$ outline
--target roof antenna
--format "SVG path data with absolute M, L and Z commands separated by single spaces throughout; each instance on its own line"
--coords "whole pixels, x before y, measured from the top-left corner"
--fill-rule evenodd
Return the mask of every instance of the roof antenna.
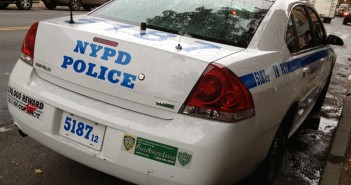
M 74 24 L 75 23 L 73 19 L 73 16 L 72 9 L 70 9 L 70 19 L 69 23 L 72 24 Z
M 140 31 L 140 35 L 142 36 L 146 34 L 146 28 L 147 26 L 145 22 L 141 22 Z
M 180 36 L 178 44 L 175 48 L 175 49 L 180 50 L 182 50 L 182 47 L 180 43 L 181 43 L 181 39 L 182 39 L 183 34 L 181 31 L 179 32 L 180 34 L 179 38 Z

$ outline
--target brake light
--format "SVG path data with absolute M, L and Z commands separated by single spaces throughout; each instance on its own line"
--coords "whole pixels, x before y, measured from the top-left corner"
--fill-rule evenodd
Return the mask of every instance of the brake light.
M 38 25 L 39 23 L 37 22 L 33 24 L 28 31 L 22 45 L 21 53 L 20 58 L 24 61 L 31 65 L 33 65 L 34 52 L 35 42 Z
M 254 115 L 254 107 L 251 94 L 235 74 L 225 67 L 218 64 L 212 63 L 207 68 L 195 87 L 192 91 L 181 109 L 181 113 L 201 117 L 224 121 L 235 121 L 250 117 Z

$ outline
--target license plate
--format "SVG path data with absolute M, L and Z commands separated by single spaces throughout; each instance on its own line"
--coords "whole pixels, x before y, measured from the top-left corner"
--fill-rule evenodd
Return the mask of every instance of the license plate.
M 88 146 L 97 150 L 100 150 L 102 144 L 106 126 L 99 124 L 81 117 L 65 112 L 64 111 L 62 118 L 59 134 L 65 137 L 82 144 Z

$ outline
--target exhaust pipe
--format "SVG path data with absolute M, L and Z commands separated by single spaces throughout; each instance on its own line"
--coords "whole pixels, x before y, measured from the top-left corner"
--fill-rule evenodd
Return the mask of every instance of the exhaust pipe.
M 29 136 L 26 134 L 15 124 L 17 128 L 19 134 L 23 137 Z
M 18 129 L 19 134 L 23 137 L 29 136 L 22 131 L 23 130 Z

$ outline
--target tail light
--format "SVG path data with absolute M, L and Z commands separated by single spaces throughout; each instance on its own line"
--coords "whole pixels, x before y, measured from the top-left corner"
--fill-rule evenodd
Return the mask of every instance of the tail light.
M 36 35 L 38 26 L 38 22 L 37 22 L 33 24 L 28 31 L 24 40 L 23 43 L 21 51 L 22 52 L 20 56 L 21 59 L 29 64 L 33 65 L 34 51 Z
M 251 94 L 236 75 L 228 69 L 218 64 L 213 63 L 209 65 L 200 79 L 188 97 L 181 110 L 181 113 L 201 117 L 223 121 L 235 121 L 250 117 L 254 115 L 254 107 Z

